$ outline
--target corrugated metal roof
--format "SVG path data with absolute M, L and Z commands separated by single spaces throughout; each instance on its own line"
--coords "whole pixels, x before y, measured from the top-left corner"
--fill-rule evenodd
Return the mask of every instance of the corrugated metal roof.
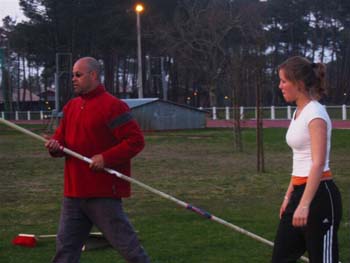
M 121 99 L 125 102 L 126 102 L 129 107 L 132 108 L 136 107 L 153 102 L 159 100 L 159 98 L 144 98 L 140 99 Z

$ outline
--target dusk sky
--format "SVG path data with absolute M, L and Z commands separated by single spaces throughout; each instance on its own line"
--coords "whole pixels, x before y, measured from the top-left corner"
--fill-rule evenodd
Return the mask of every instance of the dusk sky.
M 19 21 L 23 19 L 24 17 L 21 11 L 18 2 L 20 1 L 16 0 L 0 0 L 0 26 L 2 26 L 2 19 L 8 15 L 15 19 Z

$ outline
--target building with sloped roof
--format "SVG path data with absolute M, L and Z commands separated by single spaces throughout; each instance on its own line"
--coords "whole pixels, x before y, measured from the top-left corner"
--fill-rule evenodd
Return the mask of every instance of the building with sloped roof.
M 26 89 L 21 88 L 20 90 L 19 88 L 19 94 L 17 92 L 13 92 L 12 95 L 12 102 L 36 102 L 40 101 L 40 97 Z M 4 100 L 2 92 L 0 92 L 0 103 L 4 103 Z M 17 96 L 19 95 L 19 97 Z
M 40 110 L 42 107 L 42 103 L 40 99 L 40 97 L 33 93 L 28 89 L 26 89 L 20 88 L 20 89 L 13 92 L 11 97 L 11 101 L 6 103 L 11 103 L 12 107 L 12 109 L 21 110 Z M 1 111 L 5 110 L 5 99 L 3 95 L 4 95 L 2 90 L 0 90 L 0 109 Z
M 173 130 L 188 129 L 198 129 L 206 127 L 206 116 L 207 112 L 193 107 L 159 99 L 160 98 L 145 98 L 141 99 L 123 99 L 131 109 L 134 117 L 139 124 L 142 130 L 149 131 Z

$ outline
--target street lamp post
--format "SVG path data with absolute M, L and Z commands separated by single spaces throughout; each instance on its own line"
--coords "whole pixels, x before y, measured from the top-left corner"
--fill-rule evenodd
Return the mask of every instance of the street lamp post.
M 137 45 L 138 65 L 138 75 L 137 82 L 138 94 L 138 98 L 143 98 L 143 92 L 142 73 L 142 64 L 141 45 L 141 30 L 140 13 L 142 13 L 144 9 L 143 5 L 141 4 L 137 4 L 135 7 L 136 14 L 137 20 Z

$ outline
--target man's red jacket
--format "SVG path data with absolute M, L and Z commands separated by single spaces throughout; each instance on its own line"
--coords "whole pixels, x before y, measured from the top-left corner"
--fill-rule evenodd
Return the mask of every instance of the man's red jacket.
M 125 175 L 130 176 L 130 160 L 144 148 L 144 137 L 138 125 L 132 117 L 129 107 L 125 103 L 108 93 L 102 85 L 87 94 L 82 95 L 71 100 L 67 103 L 63 109 L 63 117 L 53 137 L 62 145 L 89 158 L 97 154 L 102 154 L 105 162 L 105 167 L 111 168 Z M 89 198 L 92 197 L 106 197 L 119 198 L 131 196 L 130 183 L 105 172 L 95 172 L 90 169 L 88 164 L 71 156 L 66 156 L 64 175 L 64 196 L 69 197 Z

